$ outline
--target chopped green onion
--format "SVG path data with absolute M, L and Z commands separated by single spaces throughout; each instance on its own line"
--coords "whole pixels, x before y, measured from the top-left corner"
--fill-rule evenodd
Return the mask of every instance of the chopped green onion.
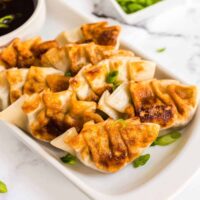
M 145 165 L 150 158 L 150 154 L 147 154 L 143 155 L 139 157 L 135 160 L 134 159 L 133 165 L 136 169 L 137 168 L 141 166 Z
M 117 2 L 121 7 L 125 13 L 130 14 L 138 11 L 143 9 L 156 3 L 160 1 L 163 1 L 161 0 L 116 0 Z
M 67 164 L 72 165 L 76 164 L 76 157 L 70 154 L 67 154 L 67 155 L 60 158 L 62 162 Z
M 68 70 L 65 74 L 65 76 L 70 77 L 72 77 L 72 73 L 69 71 Z
M 1 181 L 0 182 L 0 193 L 6 193 L 7 191 L 7 187 L 5 183 Z
M 14 20 L 15 16 L 14 18 L 14 15 L 7 15 L 1 18 L 0 19 L 0 28 L 8 28 L 10 23 Z
M 159 53 L 161 53 L 165 51 L 167 49 L 165 48 L 158 48 L 156 51 Z
M 153 142 L 151 146 L 156 146 L 154 145 L 162 146 L 166 146 L 173 143 L 179 138 L 181 137 L 181 133 L 180 133 L 177 131 L 173 131 L 165 135 L 159 137 Z
M 0 28 L 8 28 L 9 26 L 5 24 L 1 24 L 0 22 Z
M 113 83 L 113 84 L 117 81 L 118 71 L 112 71 L 107 75 L 106 82 L 109 83 Z
M 127 5 L 128 13 L 131 13 L 136 12 L 144 8 L 145 7 L 141 5 L 136 3 L 132 3 Z

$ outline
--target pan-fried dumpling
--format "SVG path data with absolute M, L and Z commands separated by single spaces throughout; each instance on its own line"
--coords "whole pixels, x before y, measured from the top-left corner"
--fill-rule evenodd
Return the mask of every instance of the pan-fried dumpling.
M 97 22 L 99 23 L 86 24 L 82 25 L 81 28 L 82 33 L 85 40 L 86 41 L 91 41 L 91 40 L 98 44 L 102 45 L 113 46 L 117 49 L 119 48 L 119 38 L 121 30 L 120 26 L 108 26 L 108 23 L 106 22 Z
M 105 46 L 97 45 L 94 43 L 89 43 L 85 44 L 70 44 L 65 46 L 66 50 L 68 53 L 69 58 L 70 62 L 70 71 L 74 74 L 75 74 L 84 66 L 91 63 L 91 64 L 95 64 L 102 60 L 106 58 L 110 55 L 112 55 L 116 54 L 112 47 L 108 46 Z
M 88 64 L 95 64 L 104 59 L 112 57 L 123 56 L 134 56 L 134 53 L 124 50 L 114 50 L 113 47 L 109 46 L 105 46 L 94 44 L 96 43 L 90 42 L 92 43 L 78 44 L 68 44 L 60 48 L 53 48 L 48 51 L 44 54 L 42 55 L 41 60 L 42 65 L 46 66 L 47 67 L 53 67 L 58 69 L 64 72 L 69 71 L 70 71 L 74 74 L 75 74 L 84 66 Z
M 118 49 L 120 50 L 117 50 L 115 54 L 109 55 L 107 56 L 110 58 L 117 57 L 121 57 L 119 56 L 124 57 L 126 56 L 131 57 L 135 56 L 135 53 L 129 50 L 122 49 Z M 137 58 L 139 58 L 138 56 Z
M 62 46 L 68 43 L 83 43 L 94 42 L 97 44 L 107 46 L 112 46 L 118 49 L 119 45 L 119 39 L 121 28 L 118 26 L 108 26 L 108 23 L 106 22 L 96 22 L 98 23 L 85 24 L 80 27 L 68 32 L 64 32 L 59 35 L 58 34 L 57 40 L 60 45 L 61 46 Z
M 34 56 L 31 50 L 34 46 L 40 42 L 41 42 L 41 38 L 40 37 L 36 37 L 22 42 L 19 38 L 15 38 L 10 44 L 1 50 L 0 55 L 0 59 L 5 63 L 7 68 L 18 67 L 26 67 L 32 65 L 34 62 Z
M 136 82 L 130 81 L 129 84 L 128 89 L 122 85 L 115 90 L 107 99 L 106 103 L 112 108 L 122 114 L 127 114 L 128 109 L 128 116 L 130 116 L 132 111 L 132 116 L 138 116 L 142 122 L 147 122 L 156 123 L 160 125 L 162 130 L 163 129 L 181 127 L 186 125 L 192 118 L 194 114 L 197 107 L 198 101 L 198 94 L 197 87 L 193 86 L 184 85 L 175 80 L 159 80 L 153 79 L 148 81 Z M 121 99 L 127 99 L 125 106 L 124 102 Z M 130 101 L 133 107 L 131 112 L 130 105 Z M 107 113 L 110 117 L 109 113 Z
M 96 65 L 91 66 L 84 70 L 83 72 L 84 76 L 89 84 L 92 90 L 99 96 L 106 90 L 108 89 L 112 89 L 113 84 L 107 83 L 106 79 L 108 74 L 109 74 L 110 70 L 109 66 L 110 60 L 108 59 L 102 61 Z
M 69 82 L 70 84 L 69 90 L 70 89 L 76 92 L 77 97 L 81 100 L 97 100 L 98 98 L 98 96 L 93 92 L 84 76 L 83 72 L 92 65 L 88 65 L 84 67 L 83 67 L 75 77 L 71 78 Z
M 142 81 L 150 79 L 149 77 L 153 78 L 154 77 L 155 69 L 155 63 L 151 61 L 136 61 L 136 62 L 132 59 L 133 60 L 129 62 L 128 67 L 129 80 Z
M 61 47 L 67 44 L 72 43 L 76 43 L 78 41 L 83 41 L 84 39 L 81 31 L 80 28 L 76 28 L 70 31 L 66 31 L 62 32 L 56 37 L 56 41 L 57 41 L 60 47 Z
M 46 83 L 48 88 L 53 92 L 59 92 L 67 90 L 69 87 L 69 80 L 70 78 L 62 74 L 50 74 L 46 76 Z
M 99 98 L 103 93 L 106 90 L 113 90 L 113 89 L 117 84 L 128 81 L 129 80 L 134 80 L 135 82 L 135 79 L 139 80 L 144 80 L 153 78 L 155 70 L 156 64 L 149 61 L 141 61 L 140 58 L 134 57 L 130 57 L 126 56 L 124 57 L 114 57 L 109 59 L 103 60 L 97 64 L 93 65 L 89 65 L 83 68 L 82 69 L 75 77 L 70 80 L 76 80 L 75 82 L 77 86 L 76 88 L 72 86 L 76 93 L 83 93 L 84 91 L 85 96 L 81 96 L 82 101 L 83 100 L 87 99 L 87 92 L 83 90 L 83 84 L 80 80 L 84 79 L 84 87 L 86 88 L 86 84 L 90 85 L 88 86 L 87 87 L 87 91 L 89 91 L 89 87 Z M 116 72 L 115 80 L 111 83 L 107 80 L 109 75 L 113 72 Z M 137 63 L 138 61 L 146 66 L 145 68 L 138 70 L 137 71 L 138 67 Z M 84 78 L 80 79 L 79 76 L 83 77 L 84 75 Z M 128 70 L 131 66 L 132 70 Z M 147 67 L 149 64 L 149 68 Z M 134 67 L 135 65 L 136 69 Z M 79 95 L 78 96 L 80 99 Z M 92 99 L 95 100 L 97 99 Z
M 52 48 L 58 47 L 58 45 L 56 41 L 55 40 L 42 42 L 41 38 L 40 37 L 37 37 L 22 41 L 18 38 L 16 38 L 7 46 L 1 49 L 0 54 L 0 66 L 1 64 L 6 68 L 15 68 L 13 67 L 22 68 L 28 68 L 32 66 L 33 65 L 39 65 L 40 63 L 40 58 L 42 54 L 47 53 L 45 52 Z
M 46 85 L 46 77 L 49 75 L 57 74 L 59 75 L 63 75 L 63 73 L 58 70 L 57 70 L 53 68 L 48 68 L 38 67 L 32 66 L 29 70 L 27 76 L 23 89 L 23 92 L 26 94 L 30 95 L 34 93 L 39 93 L 43 91 L 45 89 Z
M 7 71 L 7 79 L 9 84 L 9 88 L 10 100 L 11 104 L 15 101 L 21 96 L 22 96 L 22 90 L 25 83 L 28 72 L 28 69 L 24 69 L 12 68 L 8 70 Z
M 0 72 L 0 111 L 6 108 L 9 104 L 9 86 L 6 76 L 6 71 L 4 70 Z
M 110 106 L 109 105 L 107 102 L 108 102 L 108 98 L 110 95 L 109 91 L 106 90 L 102 95 L 98 103 L 98 109 L 102 111 L 107 114 L 107 115 L 113 119 L 118 119 L 120 117 L 120 113 L 118 112 Z
M 6 108 L 2 111 L 0 113 L 0 120 L 6 121 L 7 122 L 11 122 L 9 123 L 13 124 L 22 129 L 25 131 L 27 131 L 27 126 L 28 122 L 27 121 L 27 117 L 23 111 L 22 108 L 22 106 L 24 102 L 27 97 L 27 95 L 24 95 L 22 96 L 12 104 Z
M 60 70 L 64 72 L 69 71 L 70 62 L 68 56 L 68 55 L 64 47 L 62 48 L 53 48 L 51 49 L 41 56 L 41 64 L 46 67 L 52 67 Z
M 75 94 L 71 90 L 64 91 L 55 93 L 49 91 L 45 91 L 41 94 L 35 94 L 29 97 L 24 103 L 22 107 L 24 112 L 26 113 L 29 121 L 29 132 L 35 137 L 40 140 L 46 141 L 50 141 L 59 135 L 65 132 L 68 128 L 75 127 L 79 131 L 82 127 L 84 123 L 90 120 L 94 120 L 96 122 L 102 121 L 101 116 L 95 113 L 96 109 L 96 103 L 89 101 L 78 101 Z
M 153 141 L 157 138 L 159 131 L 159 125 L 154 124 L 150 123 L 146 123 L 140 124 L 137 120 L 133 119 L 126 120 L 109 120 L 95 124 L 95 123 L 91 121 L 86 123 L 78 135 L 73 128 L 69 130 L 61 136 L 52 141 L 51 144 L 56 147 L 74 154 L 79 158 L 81 162 L 87 166 L 102 172 L 108 173 L 112 173 L 116 172 L 134 160 L 141 155 L 144 150 L 150 146 Z
M 108 97 L 107 98 L 106 103 L 112 108 L 120 113 L 124 113 L 129 114 L 128 117 L 134 116 L 134 109 L 132 105 L 131 104 L 131 98 L 129 93 L 128 84 L 127 82 L 126 82 L 122 84 Z
M 192 118 L 195 112 L 198 102 L 197 92 L 197 87 L 193 86 L 189 86 L 181 84 L 176 81 L 166 80 L 161 81 L 157 80 L 153 80 L 149 83 L 130 83 L 130 90 L 133 102 L 134 102 L 135 109 L 141 120 L 141 122 L 151 122 L 160 124 L 162 128 L 177 127 L 183 126 L 187 124 Z
M 43 91 L 46 87 L 46 77 L 51 74 L 55 74 L 55 75 L 59 74 L 63 74 L 63 73 L 55 69 L 51 68 L 45 68 L 32 66 L 31 68 L 27 69 L 21 69 L 13 68 L 6 71 L 7 78 L 9 85 L 10 102 L 12 103 L 18 99 L 22 94 L 26 94 L 30 95 L 34 93 L 39 93 Z

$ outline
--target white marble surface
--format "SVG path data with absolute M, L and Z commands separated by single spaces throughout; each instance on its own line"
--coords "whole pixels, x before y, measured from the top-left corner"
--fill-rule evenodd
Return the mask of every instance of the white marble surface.
M 122 37 L 144 50 L 156 60 L 173 72 L 188 81 L 200 85 L 200 0 L 188 0 L 187 4 L 178 7 L 161 14 L 158 13 L 157 17 L 149 20 L 138 25 L 133 26 L 123 25 L 123 32 Z M 0 194 L 0 200 L 62 200 L 66 199 L 75 200 L 87 200 L 88 198 L 77 189 L 65 178 L 51 166 L 34 153 L 29 150 L 26 146 L 19 141 L 9 132 L 4 133 L 1 129 L 0 134 L 0 179 L 5 181 L 7 184 L 9 192 L 6 194 Z M 200 199 L 200 173 L 198 173 L 191 181 L 188 185 L 174 200 L 196 200 Z M 93 4 L 92 0 L 74 0 L 70 2 L 72 6 L 79 10 L 92 15 L 93 9 Z M 165 47 L 166 51 L 162 53 L 157 53 L 155 49 Z

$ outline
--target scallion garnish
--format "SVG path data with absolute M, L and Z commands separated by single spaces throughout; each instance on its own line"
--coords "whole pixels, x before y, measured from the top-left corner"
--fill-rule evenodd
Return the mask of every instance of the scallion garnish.
M 158 48 L 156 51 L 159 53 L 161 53 L 165 51 L 167 49 L 165 48 Z
M 65 76 L 70 77 L 72 77 L 72 73 L 69 71 L 68 70 L 65 74 Z
M 14 20 L 15 16 L 14 18 L 14 15 L 7 15 L 1 18 L 0 19 L 0 28 L 8 28 L 10 23 Z
M 113 84 L 117 81 L 118 71 L 112 71 L 107 75 L 106 82 L 108 83 L 112 83 Z
M 121 7 L 125 13 L 130 14 L 138 11 L 143 9 L 156 3 L 162 0 L 116 0 Z
M 173 143 L 179 138 L 181 137 L 181 133 L 180 133 L 177 131 L 173 131 L 165 135 L 159 137 L 153 142 L 151 146 L 155 146 L 156 145 L 161 146 L 165 146 L 169 145 Z
M 0 193 L 6 193 L 7 191 L 7 187 L 5 183 L 1 181 L 0 182 Z
M 62 162 L 67 164 L 72 165 L 76 164 L 76 157 L 70 154 L 67 154 L 67 155 L 60 158 Z
M 145 165 L 150 158 L 150 154 L 147 154 L 143 155 L 139 157 L 135 160 L 133 161 L 133 165 L 136 169 L 137 168 L 141 166 Z

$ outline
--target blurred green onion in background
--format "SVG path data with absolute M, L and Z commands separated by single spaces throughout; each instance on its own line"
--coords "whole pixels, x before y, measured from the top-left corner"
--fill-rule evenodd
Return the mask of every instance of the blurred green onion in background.
M 163 0 L 116 0 L 121 7 L 124 11 L 125 13 L 130 14 L 138 11 L 143 9 L 156 3 L 161 1 Z

